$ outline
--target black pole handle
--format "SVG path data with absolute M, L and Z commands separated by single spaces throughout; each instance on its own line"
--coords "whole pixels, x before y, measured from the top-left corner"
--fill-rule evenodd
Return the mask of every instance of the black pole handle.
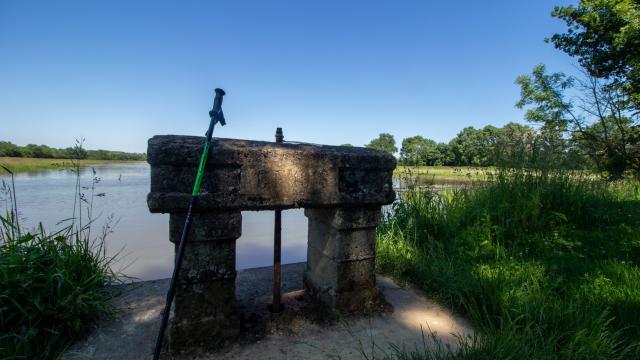
M 223 127 L 226 123 L 222 109 L 223 96 L 226 95 L 225 91 L 219 88 L 215 88 L 215 95 L 213 107 L 209 112 L 210 119 L 211 119 L 209 128 L 206 134 L 207 142 L 210 142 L 214 126 L 218 121 Z
M 225 91 L 219 88 L 214 89 L 215 93 L 214 103 L 212 111 L 216 113 L 217 113 L 221 112 L 221 108 L 223 100 L 223 96 L 226 94 Z

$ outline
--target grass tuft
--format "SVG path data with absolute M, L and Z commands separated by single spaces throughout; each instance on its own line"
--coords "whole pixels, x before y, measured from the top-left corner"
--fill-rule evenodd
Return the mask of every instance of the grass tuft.
M 14 186 L 3 182 L 2 193 L 8 200 L 6 216 L 0 216 L 0 359 L 56 359 L 74 341 L 83 336 L 90 325 L 99 318 L 112 315 L 114 310 L 110 301 L 114 295 L 109 290 L 109 285 L 119 282 L 119 276 L 109 268 L 114 259 L 106 255 L 105 238 L 110 231 L 108 223 L 98 237 L 91 239 L 91 201 L 82 193 L 78 177 L 77 188 L 78 205 L 74 212 L 74 220 L 69 225 L 54 233 L 47 233 L 41 224 L 36 230 L 26 232 L 19 227 Z M 80 223 L 81 207 L 85 207 L 86 222 L 84 226 Z M 98 180 L 94 178 L 91 194 Z M 79 175 L 79 163 L 74 169 Z

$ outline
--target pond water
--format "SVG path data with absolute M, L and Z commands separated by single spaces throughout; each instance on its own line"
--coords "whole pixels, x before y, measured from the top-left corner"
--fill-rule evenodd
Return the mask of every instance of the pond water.
M 173 247 L 168 240 L 169 214 L 151 214 L 147 208 L 146 197 L 150 187 L 150 166 L 143 162 L 131 163 L 116 163 L 95 165 L 96 176 L 100 179 L 95 188 L 95 193 L 105 196 L 93 196 L 93 215 L 97 218 L 93 225 L 93 234 L 98 234 L 111 214 L 117 223 L 106 239 L 107 251 L 110 255 L 119 254 L 114 269 L 136 279 L 147 280 L 170 277 L 173 267 Z M 49 232 L 62 228 L 60 221 L 73 216 L 74 194 L 76 175 L 68 169 L 18 173 L 15 177 L 16 192 L 20 223 L 24 229 L 34 229 L 40 221 Z M 236 268 L 241 269 L 272 265 L 274 211 L 246 211 L 241 213 L 243 218 L 242 235 L 236 243 Z M 307 220 L 302 208 L 282 211 L 282 263 L 292 263 L 306 261 Z M 428 185 L 438 189 L 459 186 L 458 181 L 419 178 L 413 184 L 421 186 Z M 92 167 L 86 167 L 80 170 L 82 186 L 90 188 L 93 178 Z M 400 190 L 407 184 L 401 180 L 394 178 L 394 187 Z M 7 204 L 0 199 L 0 211 L 4 212 Z M 9 178 L 4 172 L 0 178 L 8 182 Z M 90 190 L 83 190 L 90 198 Z
M 97 234 L 111 214 L 117 222 L 106 239 L 107 251 L 110 255 L 120 254 L 114 268 L 135 279 L 146 280 L 170 277 L 173 267 L 173 247 L 168 240 L 169 214 L 151 214 L 147 208 L 146 197 L 150 187 L 150 166 L 145 163 L 113 163 L 93 166 L 100 181 L 96 184 L 95 193 L 105 195 L 93 197 L 93 213 L 96 218 L 92 232 Z M 68 170 L 49 170 L 45 171 L 20 173 L 15 176 L 16 194 L 21 227 L 32 230 L 41 221 L 47 231 L 62 228 L 60 221 L 73 216 L 75 174 Z M 271 265 L 273 253 L 273 211 L 248 211 L 242 213 L 243 219 L 242 237 L 237 241 L 236 267 L 240 269 Z M 306 261 L 307 220 L 302 209 L 282 211 L 282 262 L 287 263 Z M 93 176 L 91 168 L 87 167 L 81 170 L 82 186 L 91 186 Z M 0 201 L 0 211 L 4 212 L 6 204 Z M 3 174 L 0 178 L 8 182 L 8 177 Z M 91 190 L 82 190 L 89 196 Z

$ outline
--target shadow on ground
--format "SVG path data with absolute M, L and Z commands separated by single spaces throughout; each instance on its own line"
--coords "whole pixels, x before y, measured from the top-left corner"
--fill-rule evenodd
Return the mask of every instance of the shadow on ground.
M 243 334 L 237 341 L 216 352 L 179 354 L 175 359 L 325 359 L 329 358 L 360 359 L 363 352 L 370 356 L 373 351 L 378 353 L 389 352 L 391 344 L 409 350 L 422 349 L 426 346 L 433 346 L 433 339 L 427 336 L 428 328 L 442 344 L 456 348 L 458 336 L 469 335 L 473 332 L 467 323 L 428 299 L 418 291 L 396 285 L 391 279 L 381 276 L 377 276 L 377 286 L 392 309 L 374 314 L 334 319 L 322 318 L 304 295 L 302 288 L 302 277 L 305 263 L 284 265 L 282 276 L 284 312 L 278 315 L 270 314 L 266 307 L 270 302 L 272 271 L 270 267 L 243 270 L 238 272 L 236 283 L 236 294 L 243 316 Z M 102 321 L 85 339 L 70 349 L 63 359 L 151 359 L 160 320 L 160 315 L 169 281 L 164 279 L 123 285 L 122 294 L 117 300 L 120 311 L 115 319 Z

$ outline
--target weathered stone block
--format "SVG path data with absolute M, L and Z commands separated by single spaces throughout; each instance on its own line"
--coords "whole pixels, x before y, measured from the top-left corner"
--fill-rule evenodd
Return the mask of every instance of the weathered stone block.
M 321 252 L 311 247 L 308 248 L 307 265 L 307 269 L 305 276 L 311 279 L 313 283 L 327 291 L 338 292 L 371 287 L 375 287 L 375 258 L 371 258 L 360 260 L 335 260 L 328 257 Z
M 237 212 L 218 212 L 194 213 L 187 238 L 189 242 L 210 241 L 236 239 L 241 236 L 242 224 L 242 219 L 241 214 L 238 210 Z M 182 233 L 186 217 L 186 213 L 172 213 L 170 216 L 170 241 L 177 244 L 179 243 Z
M 202 187 L 208 192 L 200 196 L 194 210 L 200 212 L 227 209 L 240 209 L 251 210 L 302 207 L 331 207 L 376 206 L 391 203 L 396 196 L 392 188 L 392 175 L 396 162 L 394 157 L 386 153 L 370 149 L 295 143 L 275 143 L 228 139 L 214 139 Z M 147 154 L 151 169 L 151 191 L 148 196 L 148 207 L 153 212 L 185 212 L 189 201 L 191 188 L 197 168 L 197 156 L 200 152 L 204 138 L 198 137 L 167 135 L 150 138 Z
M 182 265 L 177 279 L 179 283 L 194 283 L 205 282 L 218 279 L 231 279 L 235 278 L 236 272 L 235 259 L 236 261 L 236 242 L 234 238 L 230 240 L 222 240 L 214 242 L 186 242 Z M 176 243 L 176 253 L 178 245 Z
M 371 208 L 346 207 L 332 208 L 309 208 L 305 209 L 305 214 L 308 218 L 325 223 L 339 230 L 348 230 L 366 228 L 375 228 L 380 223 L 381 217 L 381 211 L 379 206 Z
M 183 320 L 194 320 L 202 318 L 233 318 L 236 311 L 235 294 L 235 277 L 222 279 L 212 280 L 204 282 L 189 284 L 179 284 L 176 288 L 176 295 L 174 305 L 174 317 Z
M 235 298 L 235 277 L 191 284 L 179 284 L 176 289 L 176 295 L 173 310 L 173 315 L 168 332 L 169 348 L 172 351 L 186 350 L 194 347 L 205 348 L 217 348 L 238 335 L 240 330 L 240 319 Z
M 330 213 L 331 224 L 335 229 L 342 230 L 370 228 L 374 228 L 379 225 L 381 218 L 381 211 L 379 206 L 372 208 L 335 208 L 333 212 Z
M 308 247 L 313 248 L 334 260 L 358 260 L 367 259 L 375 257 L 375 228 L 352 230 L 337 230 L 326 224 L 309 218 L 308 241 Z
M 181 193 L 190 195 L 195 181 L 196 171 L 197 167 L 162 165 L 156 165 L 151 173 L 151 184 L 150 188 L 152 193 Z M 232 202 L 236 202 L 239 195 L 240 183 L 240 167 L 216 167 L 214 168 L 208 168 L 206 174 L 203 178 L 201 185 L 201 192 L 206 195 L 208 193 L 214 193 L 223 196 L 218 201 Z M 186 209 L 188 202 L 188 197 L 187 202 L 183 207 Z
M 183 351 L 188 351 L 195 348 L 208 349 L 218 349 L 231 340 L 235 339 L 240 334 L 240 323 L 238 318 L 226 318 L 221 316 L 219 317 L 208 317 L 192 320 L 173 318 L 171 322 L 167 336 L 169 352 L 177 353 Z
M 339 208 L 337 209 L 305 209 L 305 215 L 309 218 L 308 239 L 308 247 L 317 249 L 332 259 L 343 260 L 361 260 L 375 257 L 375 228 L 380 220 L 380 209 Z
M 376 286 L 370 287 L 359 288 L 352 290 L 336 291 L 335 289 L 329 288 L 319 285 L 315 282 L 314 278 L 310 272 L 305 272 L 304 283 L 304 287 L 307 294 L 326 306 L 332 309 L 349 312 L 356 312 L 365 311 L 372 308 L 373 305 L 379 303 L 379 292 Z

